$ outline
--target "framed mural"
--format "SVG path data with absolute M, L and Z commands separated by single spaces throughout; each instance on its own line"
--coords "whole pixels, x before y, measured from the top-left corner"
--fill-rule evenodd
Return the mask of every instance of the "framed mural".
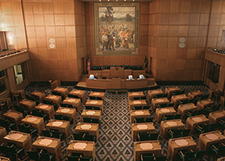
M 140 20 L 139 7 L 139 3 L 94 3 L 94 7 L 95 29 L 95 49 L 96 55 L 139 55 L 139 30 L 140 24 L 139 26 Z

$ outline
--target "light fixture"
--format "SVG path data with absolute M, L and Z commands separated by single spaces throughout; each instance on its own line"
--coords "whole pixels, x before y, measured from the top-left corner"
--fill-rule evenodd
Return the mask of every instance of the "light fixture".
M 107 0 L 109 1 L 111 0 Z
M 98 1 L 101 2 L 101 0 Z
M 127 0 L 123 0 L 125 1 Z

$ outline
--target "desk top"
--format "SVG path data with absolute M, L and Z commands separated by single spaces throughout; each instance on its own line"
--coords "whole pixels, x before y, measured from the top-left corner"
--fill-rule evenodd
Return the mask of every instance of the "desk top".
M 150 123 L 140 123 L 132 124 L 132 130 L 135 131 L 140 131 L 140 133 L 143 129 L 145 131 L 148 130 L 154 130 L 155 128 L 153 124 L 153 122 L 148 122 Z
M 67 92 L 69 90 L 67 88 L 59 87 L 55 87 L 57 88 L 53 89 L 53 91 L 63 92 Z
M 51 138 L 49 137 L 45 137 L 41 136 L 40 138 L 40 135 L 32 145 L 35 146 L 42 147 L 53 148 L 55 149 L 59 144 L 61 147 L 61 143 L 60 139 Z
M 52 119 L 52 121 L 51 119 L 47 125 L 46 123 L 46 127 L 50 127 L 61 128 L 65 128 L 69 126 L 70 126 L 70 122 L 69 121 L 59 120 Z
M 197 148 L 197 144 L 196 144 L 191 136 L 186 136 L 188 137 L 184 137 L 169 139 L 169 145 L 170 145 L 172 149 L 183 147 L 185 147 L 196 146 Z
M 180 119 L 175 119 L 173 120 L 169 120 L 161 121 L 161 128 L 162 128 L 165 127 L 163 128 L 170 127 L 184 127 L 184 125 Z
M 131 97 L 137 97 L 144 96 L 144 93 L 142 92 L 129 92 L 128 94 L 128 98 L 129 97 L 133 96 Z
M 177 91 L 181 90 L 180 89 L 180 88 L 176 86 L 174 87 L 169 87 L 165 89 L 165 93 Z
M 18 103 L 26 106 L 32 106 L 34 103 L 36 106 L 35 101 L 30 100 L 26 99 L 23 100 Z
M 37 109 L 49 111 L 50 110 L 53 108 L 55 108 L 51 105 L 40 103 L 39 105 L 35 107 Z
M 23 120 L 22 118 L 22 122 L 25 123 L 35 124 L 39 124 L 40 122 L 44 122 L 43 118 L 41 117 L 39 117 L 31 115 L 27 115 Z
M 80 99 L 72 98 L 67 97 L 63 102 L 64 103 L 75 103 L 76 104 L 81 102 Z
M 129 105 L 135 106 L 142 105 L 147 105 L 147 102 L 144 100 L 130 100 L 129 103 Z
M 101 116 L 101 110 L 88 110 L 84 109 L 81 114 L 82 117 L 82 115 L 85 116 L 91 116 L 89 117 L 96 116 Z
M 46 94 L 43 92 L 38 91 L 34 91 L 30 94 L 33 95 L 38 96 L 42 96 Z
M 154 140 L 156 141 L 146 141 L 134 142 L 134 148 L 136 152 L 139 151 L 150 151 L 148 150 L 156 151 L 161 150 L 161 148 L 160 144 L 158 140 Z M 146 148 L 145 145 L 148 145 Z
M 72 108 L 61 107 L 60 106 L 56 112 L 57 113 L 69 114 L 73 114 L 76 113 L 76 109 Z
M 98 131 L 99 129 L 99 124 L 91 123 L 78 123 L 75 129 L 75 131 L 78 130 L 78 131 L 81 130 L 94 131 Z
M 208 98 L 209 99 L 206 99 L 198 101 L 198 103 L 205 105 L 210 104 L 215 102 L 213 101 L 212 100 Z
M 173 107 L 166 107 L 164 108 L 158 108 L 156 109 L 156 113 L 162 114 L 173 113 L 175 112 L 176 114 L 176 109 L 175 111 Z
M 8 132 L 10 133 L 4 137 L 5 140 L 10 141 L 10 140 L 18 142 L 22 142 L 22 143 L 28 139 L 31 139 L 30 134 L 26 133 L 24 133 L 17 131 L 10 131 L 12 132 Z
M 46 99 L 53 100 L 55 100 L 56 101 L 61 99 L 61 96 L 55 95 L 54 95 L 51 94 L 47 96 Z
M 102 106 L 103 104 L 103 100 L 88 100 L 85 105 L 98 106 Z
M 164 97 L 162 98 L 153 98 L 152 101 L 153 104 L 168 103 L 169 103 L 169 102 L 168 98 Z
M 23 114 L 20 112 L 12 110 L 10 110 L 3 114 L 5 117 L 8 117 L 16 119 L 16 118 L 21 117 L 23 118 Z
M 97 97 L 104 97 L 105 95 L 105 93 L 103 92 L 92 92 L 88 95 L 90 96 Z
M 78 141 L 72 140 L 67 148 L 67 152 L 68 150 L 71 151 L 77 151 L 75 150 L 80 151 L 86 152 L 87 151 L 91 152 L 94 151 L 95 147 L 95 143 L 94 142 L 84 141 Z M 74 145 L 76 144 L 79 145 L 76 143 L 82 143 L 84 146 L 84 148 L 75 148 L 79 146 Z
M 150 114 L 149 110 L 134 110 L 136 111 L 132 110 L 130 113 L 130 116 L 147 116 L 145 115 L 150 116 Z
M 81 95 L 85 94 L 85 91 L 79 90 L 72 90 L 69 94 Z

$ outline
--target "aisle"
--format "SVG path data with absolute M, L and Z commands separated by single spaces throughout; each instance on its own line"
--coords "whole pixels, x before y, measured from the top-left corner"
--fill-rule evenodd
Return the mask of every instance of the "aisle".
M 129 121 L 130 120 L 128 106 L 127 93 L 121 94 L 116 94 L 106 93 L 105 98 L 104 107 L 104 111 L 102 115 L 102 123 L 100 127 L 99 132 L 100 136 L 98 141 L 96 144 L 96 161 L 133 161 L 133 150 L 131 136 L 131 127 Z

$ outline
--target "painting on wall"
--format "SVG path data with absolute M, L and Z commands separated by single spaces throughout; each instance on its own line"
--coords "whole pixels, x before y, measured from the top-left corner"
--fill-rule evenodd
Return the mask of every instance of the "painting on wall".
M 95 45 L 96 55 L 135 55 L 139 54 L 139 3 L 102 3 L 95 3 L 94 7 L 95 15 Z

